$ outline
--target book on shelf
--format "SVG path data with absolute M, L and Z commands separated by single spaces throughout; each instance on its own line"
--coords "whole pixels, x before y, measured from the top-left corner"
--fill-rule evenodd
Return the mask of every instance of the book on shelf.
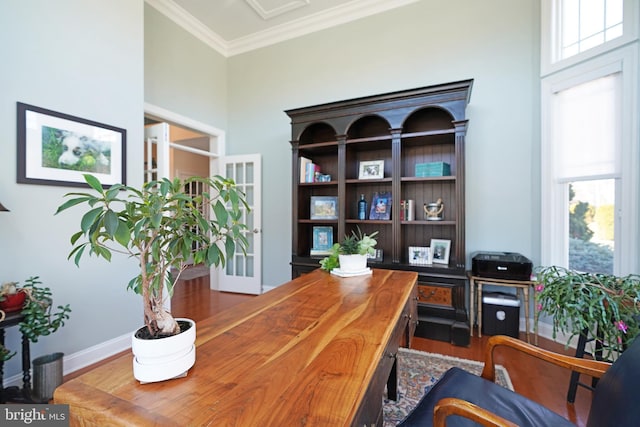
M 312 162 L 312 160 L 305 157 L 300 157 L 300 183 L 311 183 L 317 181 L 317 177 L 320 173 L 320 166 Z
M 415 201 L 411 199 L 408 200 L 401 200 L 401 208 L 400 217 L 401 221 L 415 221 Z
M 311 159 L 306 158 L 301 156 L 300 159 L 300 182 L 302 183 L 306 182 L 307 165 L 312 163 Z

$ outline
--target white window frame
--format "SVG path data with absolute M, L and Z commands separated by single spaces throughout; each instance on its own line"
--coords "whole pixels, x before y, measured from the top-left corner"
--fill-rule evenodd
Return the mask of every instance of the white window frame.
M 564 59 L 560 59 L 560 39 L 556 36 L 560 31 L 559 12 L 562 0 L 543 0 L 541 7 L 541 75 L 544 77 L 558 71 L 575 65 L 631 43 L 637 40 L 639 23 L 640 4 L 639 0 L 623 0 L 623 35 L 593 48 Z
M 567 265 L 568 247 L 568 185 L 554 183 L 553 174 L 551 136 L 552 127 L 551 106 L 551 99 L 554 93 L 616 72 L 621 72 L 622 95 L 621 140 L 622 161 L 620 177 L 621 181 L 616 186 L 616 200 L 614 274 L 621 275 L 640 272 L 640 233 L 639 216 L 640 194 L 639 174 L 640 158 L 638 124 L 638 47 L 637 42 L 564 69 L 542 79 L 541 119 L 542 117 L 541 172 L 542 197 L 541 204 L 541 265 Z

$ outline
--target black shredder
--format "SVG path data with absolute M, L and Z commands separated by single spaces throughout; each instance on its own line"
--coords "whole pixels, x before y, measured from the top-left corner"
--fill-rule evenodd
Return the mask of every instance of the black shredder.
M 484 292 L 482 300 L 482 333 L 486 335 L 507 335 L 515 338 L 519 338 L 519 312 L 520 302 L 516 295 L 498 292 Z

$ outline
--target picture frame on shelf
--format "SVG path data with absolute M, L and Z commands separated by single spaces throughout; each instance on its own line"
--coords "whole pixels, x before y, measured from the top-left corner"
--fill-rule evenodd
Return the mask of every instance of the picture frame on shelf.
M 126 130 L 117 127 L 19 102 L 17 102 L 17 182 L 26 184 L 88 187 L 83 175 L 88 173 L 98 177 L 105 189 L 114 184 L 126 184 Z
M 391 220 L 392 197 L 391 192 L 374 192 L 373 194 L 370 212 L 369 217 L 370 220 Z
M 384 160 L 373 160 L 371 161 L 361 161 L 359 164 L 359 179 L 380 179 L 384 178 Z
M 409 246 L 408 251 L 408 258 L 409 264 L 416 265 L 432 265 L 432 258 L 430 255 L 430 247 L 425 247 Z
M 310 251 L 310 255 L 313 256 L 328 255 L 333 244 L 333 227 L 329 226 L 313 226 L 313 245 Z
M 338 220 L 338 198 L 335 196 L 311 196 L 310 201 L 310 219 L 315 220 Z
M 433 263 L 442 264 L 449 264 L 449 260 L 451 244 L 451 240 L 437 239 L 431 239 L 430 247 L 432 252 Z
M 381 249 L 375 249 L 375 254 L 367 254 L 367 259 L 373 262 L 382 262 L 383 260 L 383 250 Z

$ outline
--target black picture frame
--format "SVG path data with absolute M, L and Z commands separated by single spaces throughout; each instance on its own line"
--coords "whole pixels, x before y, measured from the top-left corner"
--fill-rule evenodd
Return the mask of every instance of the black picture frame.
M 126 184 L 126 130 L 121 128 L 23 103 L 17 102 L 17 182 L 26 184 L 87 187 L 83 174 L 90 174 L 99 179 L 105 188 L 117 183 Z

